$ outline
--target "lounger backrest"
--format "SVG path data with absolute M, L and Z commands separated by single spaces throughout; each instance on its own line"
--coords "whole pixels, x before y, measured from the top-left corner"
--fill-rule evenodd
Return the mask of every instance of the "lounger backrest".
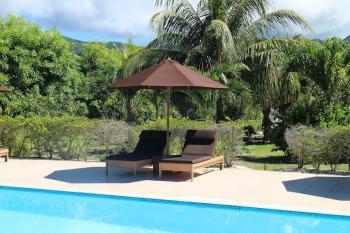
M 207 156 L 211 156 L 214 154 L 215 150 L 217 135 L 217 131 L 215 130 L 188 130 L 186 134 L 184 147 L 183 150 L 182 154 L 185 155 L 190 155 Z
M 161 155 L 164 153 L 166 146 L 166 131 L 152 130 L 143 130 L 140 135 L 138 143 L 135 148 L 134 153 L 136 154 L 140 154 L 149 155 L 150 157 L 154 155 Z

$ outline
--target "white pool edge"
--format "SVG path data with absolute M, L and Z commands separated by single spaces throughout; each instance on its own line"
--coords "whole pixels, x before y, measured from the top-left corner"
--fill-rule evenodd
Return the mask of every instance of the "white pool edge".
M 56 188 L 41 186 L 35 186 L 19 185 L 7 184 L 1 183 L 0 186 L 7 187 L 20 188 L 35 189 L 53 191 L 59 191 L 76 193 L 89 194 L 106 195 L 120 197 L 140 198 L 149 199 L 154 199 L 164 201 L 191 202 L 191 203 L 222 205 L 238 207 L 249 208 L 254 208 L 270 210 L 279 211 L 286 211 L 308 213 L 313 214 L 330 215 L 350 217 L 350 213 L 346 212 L 338 211 L 318 210 L 305 208 L 294 208 L 276 205 L 263 205 L 254 203 L 254 204 L 236 201 L 228 199 L 212 198 L 196 196 L 190 196 L 174 197 L 168 196 L 166 197 L 158 195 L 139 195 L 127 193 L 105 192 L 106 191 L 88 190 L 82 191 L 78 189 L 62 188 Z

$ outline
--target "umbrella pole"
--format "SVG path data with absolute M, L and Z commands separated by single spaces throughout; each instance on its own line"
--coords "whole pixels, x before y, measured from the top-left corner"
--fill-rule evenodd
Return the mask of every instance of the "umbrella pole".
M 167 127 L 166 144 L 167 142 L 166 147 L 166 152 L 167 152 L 166 156 L 168 156 L 170 151 L 170 145 L 169 141 L 170 137 L 170 126 L 169 128 L 170 122 L 170 104 L 171 92 L 171 88 L 169 87 L 167 87 Z

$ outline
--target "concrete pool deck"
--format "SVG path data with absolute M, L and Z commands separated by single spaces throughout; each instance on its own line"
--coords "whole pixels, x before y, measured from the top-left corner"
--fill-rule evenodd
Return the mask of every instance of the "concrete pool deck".
M 188 174 L 180 173 L 164 173 L 164 179 L 160 180 L 152 174 L 151 169 L 144 169 L 139 171 L 137 176 L 133 178 L 131 170 L 111 169 L 110 175 L 106 178 L 104 163 L 96 162 L 55 161 L 43 160 L 11 160 L 5 164 L 1 159 L 0 164 L 0 185 L 27 187 L 97 193 L 133 196 L 149 197 L 180 200 L 219 203 L 304 211 L 345 214 L 350 216 L 350 176 L 319 175 L 288 172 L 278 172 L 258 171 L 242 168 L 233 168 L 220 171 L 216 168 L 199 170 L 194 181 L 190 183 Z

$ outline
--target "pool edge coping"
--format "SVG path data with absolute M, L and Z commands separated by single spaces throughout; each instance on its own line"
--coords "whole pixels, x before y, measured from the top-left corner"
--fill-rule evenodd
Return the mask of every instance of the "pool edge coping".
M 237 207 L 266 210 L 271 211 L 283 211 L 304 214 L 327 215 L 338 217 L 343 217 L 347 218 L 350 217 L 350 212 L 337 211 L 319 210 L 304 208 L 294 208 L 282 206 L 278 206 L 246 203 L 227 199 L 213 198 L 207 197 L 195 196 L 169 197 L 171 196 L 166 197 L 159 195 L 142 195 L 126 193 L 118 192 L 108 192 L 104 191 L 90 190 L 82 191 L 78 189 L 62 188 L 56 188 L 41 186 L 17 185 L 0 183 L 0 188 L 3 187 L 25 189 L 32 189 L 40 191 L 45 191 L 62 192 L 79 194 L 88 195 L 102 195 L 118 197 L 125 198 L 146 199 L 163 201 L 178 202 L 182 202 L 190 204 L 200 204 L 226 206 Z

